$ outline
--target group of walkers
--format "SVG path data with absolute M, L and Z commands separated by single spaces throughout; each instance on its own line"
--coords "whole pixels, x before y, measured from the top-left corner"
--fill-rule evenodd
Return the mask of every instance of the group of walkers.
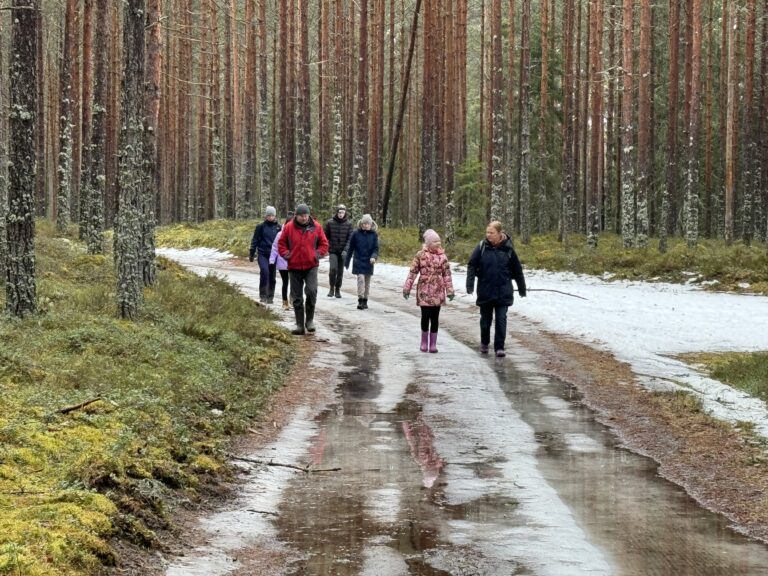
M 248 260 L 257 258 L 260 271 L 259 295 L 262 303 L 272 305 L 276 283 L 276 271 L 281 274 L 283 309 L 294 311 L 296 326 L 292 331 L 296 336 L 315 332 L 314 315 L 317 298 L 319 260 L 328 255 L 330 260 L 328 297 L 342 298 L 343 269 L 352 265 L 352 272 L 357 278 L 358 309 L 367 310 L 371 278 L 379 255 L 379 242 L 376 223 L 369 214 L 363 215 L 354 229 L 348 218 L 346 207 L 338 204 L 335 214 L 322 226 L 312 217 L 307 204 L 299 204 L 282 225 L 277 221 L 275 207 L 269 206 L 265 209 L 264 220 L 255 227 Z M 488 355 L 491 343 L 491 328 L 494 328 L 493 350 L 496 357 L 504 357 L 508 309 L 514 301 L 513 280 L 521 297 L 526 297 L 525 277 L 511 239 L 504 231 L 501 222 L 493 221 L 487 225 L 484 239 L 474 248 L 467 265 L 466 294 L 474 294 L 477 279 L 477 305 L 480 309 L 480 352 Z M 447 300 L 452 301 L 455 296 L 449 263 L 437 232 L 429 228 L 423 235 L 424 244 L 414 257 L 403 287 L 403 297 L 407 300 L 416 284 L 416 304 L 421 308 L 421 351 L 436 353 L 440 310 Z

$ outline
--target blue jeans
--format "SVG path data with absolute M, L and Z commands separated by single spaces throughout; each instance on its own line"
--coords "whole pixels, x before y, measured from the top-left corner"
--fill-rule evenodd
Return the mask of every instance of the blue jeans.
M 508 306 L 497 306 L 493 304 L 485 304 L 480 306 L 480 318 L 481 344 L 489 345 L 490 341 L 490 332 L 495 313 L 494 350 L 503 350 L 505 345 L 506 332 L 507 328 L 507 316 Z
M 276 269 L 275 265 L 269 263 L 269 255 L 264 255 L 259 252 L 258 257 L 259 272 L 260 270 L 259 293 L 260 299 L 273 298 L 276 284 Z

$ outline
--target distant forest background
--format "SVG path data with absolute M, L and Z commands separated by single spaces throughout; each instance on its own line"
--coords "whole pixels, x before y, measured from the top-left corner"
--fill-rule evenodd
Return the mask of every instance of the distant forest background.
M 368 211 L 385 225 L 441 226 L 449 236 L 482 227 L 489 217 L 499 218 L 525 242 L 535 233 L 580 234 L 594 244 L 602 230 L 622 234 L 625 246 L 645 246 L 651 236 L 682 235 L 694 246 L 700 236 L 749 241 L 768 235 L 768 21 L 768 0 L 355 0 L 3 0 L 0 12 L 0 161 L 0 194 L 6 207 L 9 179 L 5 169 L 14 139 L 9 111 L 14 109 L 13 74 L 12 14 L 33 13 L 25 30 L 34 46 L 25 65 L 35 79 L 22 96 L 34 100 L 34 211 L 39 216 L 101 232 L 115 224 L 120 202 L 120 135 L 134 100 L 148 138 L 142 147 L 150 200 L 142 209 L 157 223 L 258 217 L 269 203 L 283 213 L 304 201 L 322 218 L 336 203 L 347 203 L 354 217 Z M 140 69 L 128 71 L 128 42 L 142 42 Z M 125 95 L 130 74 L 139 74 L 142 97 Z M 140 11 L 144 27 L 128 27 L 125 13 Z

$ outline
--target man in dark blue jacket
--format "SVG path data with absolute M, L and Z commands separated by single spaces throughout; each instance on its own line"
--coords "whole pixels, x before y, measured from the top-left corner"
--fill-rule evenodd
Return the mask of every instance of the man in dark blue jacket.
M 325 223 L 324 228 L 325 235 L 329 243 L 329 258 L 330 262 L 329 275 L 329 289 L 328 296 L 341 298 L 340 290 L 343 278 L 343 261 L 342 254 L 347 244 L 352 232 L 352 225 L 348 218 L 345 205 L 339 203 L 335 215 Z
M 270 264 L 269 260 L 273 242 L 281 226 L 276 219 L 276 209 L 268 205 L 265 210 L 265 216 L 264 221 L 257 225 L 254 231 L 249 252 L 249 261 L 253 262 L 257 256 L 260 273 L 259 293 L 260 302 L 272 305 L 276 282 L 276 269 L 275 264 Z
M 466 283 L 466 292 L 471 295 L 474 291 L 475 277 L 478 281 L 476 304 L 480 307 L 481 353 L 487 354 L 490 342 L 490 331 L 495 313 L 494 351 L 497 357 L 504 357 L 508 307 L 513 304 L 513 294 L 512 279 L 517 285 L 518 292 L 522 298 L 526 296 L 526 286 L 521 264 L 510 239 L 502 230 L 502 223 L 493 220 L 486 229 L 486 237 L 474 250 L 468 263 Z

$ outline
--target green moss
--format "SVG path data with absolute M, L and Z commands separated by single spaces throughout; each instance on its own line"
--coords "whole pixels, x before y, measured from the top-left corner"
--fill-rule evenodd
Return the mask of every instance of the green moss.
M 0 321 L 0 391 L 4 406 L 0 421 L 0 574 L 49 575 L 94 574 L 117 560 L 108 543 L 115 536 L 149 547 L 157 542 L 154 531 L 168 526 L 169 501 L 196 498 L 197 491 L 210 479 L 230 474 L 224 456 L 232 435 L 244 430 L 258 415 L 293 359 L 288 334 L 275 325 L 272 315 L 217 278 L 200 278 L 167 261 L 161 261 L 156 287 L 146 290 L 142 317 L 135 323 L 117 319 L 111 256 L 88 256 L 72 231 L 63 239 L 44 221 L 38 228 L 37 253 L 41 314 L 19 321 L 6 318 Z M 60 409 L 98 398 L 86 407 L 62 414 Z

